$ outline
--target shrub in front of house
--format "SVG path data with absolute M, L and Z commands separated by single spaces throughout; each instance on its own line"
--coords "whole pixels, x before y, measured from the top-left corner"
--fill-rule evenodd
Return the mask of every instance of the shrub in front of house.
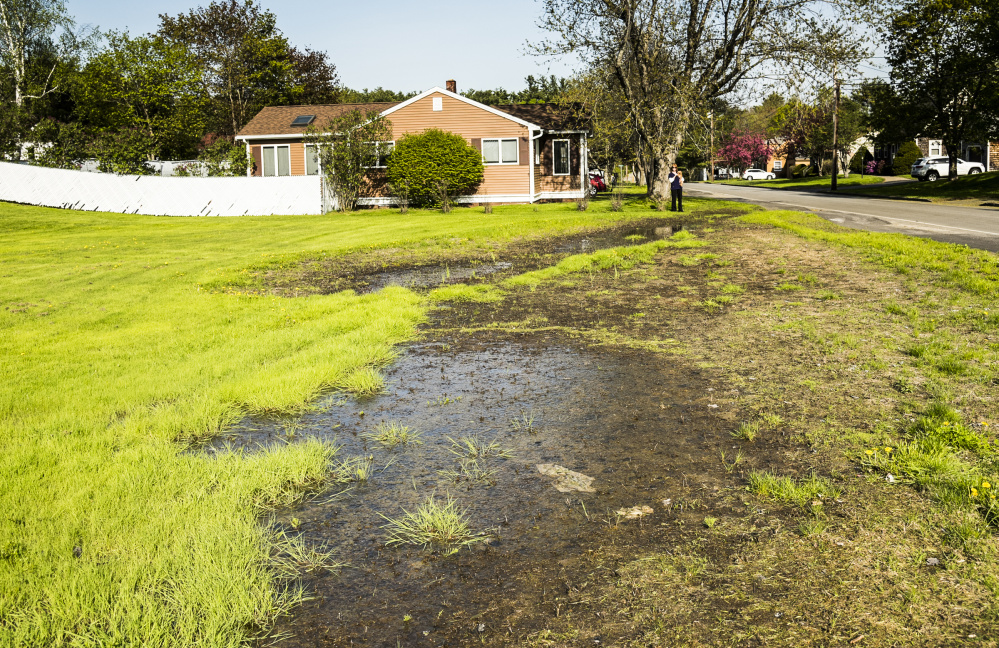
M 895 175 L 909 175 L 912 167 L 916 160 L 925 157 L 919 147 L 913 141 L 908 141 L 901 145 L 895 156 L 892 166 L 893 171 Z
M 474 194 L 482 180 L 484 170 L 481 153 L 469 144 L 462 136 L 437 129 L 430 129 L 420 134 L 407 134 L 397 141 L 387 163 L 387 180 L 393 188 L 406 187 L 408 202 L 418 206 L 436 206 L 448 211 L 455 198 L 462 195 Z

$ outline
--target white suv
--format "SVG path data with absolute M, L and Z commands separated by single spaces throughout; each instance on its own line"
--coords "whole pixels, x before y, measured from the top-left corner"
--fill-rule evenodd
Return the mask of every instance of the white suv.
M 946 157 L 921 158 L 911 166 L 911 175 L 921 181 L 935 181 L 942 177 L 949 177 L 949 159 Z M 958 158 L 957 163 L 958 176 L 984 173 L 984 166 L 980 163 L 971 163 Z
M 762 169 L 750 168 L 742 176 L 744 180 L 757 180 L 761 179 L 766 180 L 770 180 L 775 179 L 775 175 Z

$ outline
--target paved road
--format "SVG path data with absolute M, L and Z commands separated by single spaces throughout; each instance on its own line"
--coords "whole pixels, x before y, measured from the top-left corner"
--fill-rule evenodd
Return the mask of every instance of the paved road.
M 949 206 L 943 204 L 890 200 L 851 195 L 840 195 L 810 191 L 780 190 L 738 185 L 712 185 L 705 183 L 690 183 L 684 188 L 687 195 L 721 198 L 756 204 L 771 209 L 787 209 L 813 212 L 824 218 L 851 228 L 882 232 L 897 232 L 999 252 L 999 209 Z

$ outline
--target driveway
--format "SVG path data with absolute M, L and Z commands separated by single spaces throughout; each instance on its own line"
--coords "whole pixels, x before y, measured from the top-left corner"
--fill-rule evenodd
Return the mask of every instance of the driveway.
M 786 209 L 813 212 L 826 219 L 851 228 L 880 232 L 897 232 L 947 242 L 958 243 L 999 253 L 999 210 L 992 208 L 961 207 L 942 204 L 880 199 L 847 194 L 841 195 L 812 191 L 771 189 L 759 187 L 734 185 L 713 185 L 705 183 L 690 183 L 685 186 L 685 193 L 695 197 L 712 197 L 751 203 L 770 209 Z

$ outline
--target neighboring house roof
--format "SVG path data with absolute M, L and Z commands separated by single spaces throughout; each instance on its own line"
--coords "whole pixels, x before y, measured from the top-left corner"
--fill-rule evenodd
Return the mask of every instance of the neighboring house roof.
M 537 125 L 545 130 L 554 131 L 585 131 L 582 118 L 575 113 L 579 112 L 569 107 L 554 104 L 538 103 L 536 104 L 513 104 L 494 106 L 496 109 Z
M 378 103 L 341 104 L 278 106 L 265 107 L 238 133 L 237 137 L 292 135 L 299 135 L 305 132 L 309 125 L 321 125 L 332 119 L 354 110 L 383 112 L 396 106 L 400 102 L 384 102 Z M 292 123 L 298 116 L 312 115 L 316 118 L 309 124 L 292 127 Z

